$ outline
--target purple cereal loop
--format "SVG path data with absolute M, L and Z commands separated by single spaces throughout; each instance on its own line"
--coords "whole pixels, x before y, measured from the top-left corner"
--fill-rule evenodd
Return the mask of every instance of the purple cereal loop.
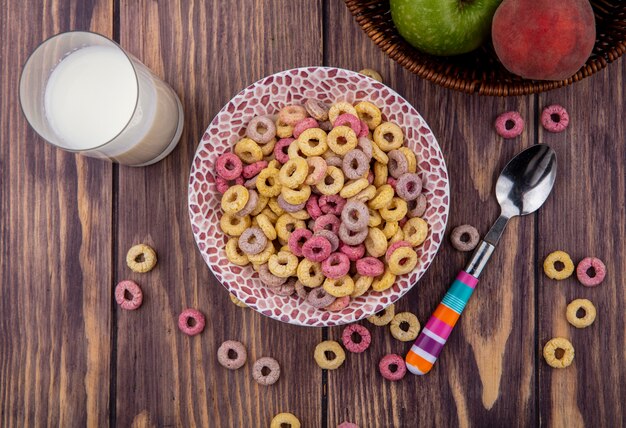
M 239 217 L 244 217 L 252 213 L 257 206 L 259 197 L 257 192 L 254 190 L 249 190 L 248 195 L 249 193 L 249 198 L 246 204 L 240 211 L 234 214 Z
M 502 114 L 497 117 L 495 124 L 496 132 L 501 136 L 506 139 L 514 138 L 518 136 L 522 133 L 524 126 L 524 121 L 519 113 L 515 111 L 510 111 Z M 510 122 L 514 125 L 511 129 L 507 129 L 507 123 Z
M 247 353 L 243 344 L 237 341 L 228 340 L 221 344 L 217 352 L 218 363 L 229 370 L 234 370 L 238 369 L 244 365 L 247 359 Z M 232 351 L 237 356 L 233 359 L 230 358 L 229 354 Z
M 326 132 L 327 132 L 331 131 L 333 127 L 330 121 L 326 120 L 319 123 L 319 128 Z
M 243 166 L 243 172 L 242 174 L 245 179 L 249 179 L 257 175 L 262 170 L 268 166 L 268 162 L 263 160 L 261 160 L 245 166 L 244 168 Z
M 362 137 L 367 137 L 369 133 L 369 130 L 368 125 L 365 121 L 361 120 L 361 127 L 360 131 L 357 135 L 357 137 L 361 138 Z
M 365 245 L 361 244 L 355 246 L 351 246 L 343 242 L 339 246 L 339 251 L 347 255 L 350 261 L 356 261 L 363 257 L 365 253 Z
M 314 220 L 323 215 L 318 203 L 318 196 L 316 195 L 311 195 L 306 203 L 306 209 L 308 213 L 311 217 Z
M 547 131 L 556 133 L 564 131 L 567 127 L 569 123 L 569 115 L 565 108 L 559 105 L 551 105 L 544 108 L 541 115 L 541 122 L 543 126 Z
M 340 215 L 346 203 L 346 200 L 340 196 L 335 194 L 336 195 L 323 195 L 319 197 L 318 203 L 320 208 L 323 213 L 327 214 Z
M 331 304 L 335 301 L 335 297 L 334 297 L 327 293 L 323 287 L 316 287 L 311 290 L 307 298 L 307 302 L 316 308 L 320 309 L 326 307 Z
M 360 137 L 358 140 L 357 148 L 361 149 L 362 152 L 366 154 L 366 155 L 371 161 L 373 148 L 372 146 L 372 142 L 369 138 L 365 137 Z
M 417 173 L 405 173 L 398 178 L 397 183 L 395 189 L 398 196 L 406 201 L 416 200 L 421 194 L 422 190 L 422 181 Z
M 251 139 L 260 144 L 265 144 L 272 140 L 276 135 L 276 127 L 273 121 L 269 118 L 265 116 L 257 116 L 250 121 L 246 130 L 246 135 Z M 259 130 L 261 124 L 265 129 L 264 133 L 260 133 Z
M 321 101 L 311 98 L 310 98 L 305 101 L 304 107 L 308 114 L 315 119 L 319 121 L 328 121 L 328 114 L 329 108 L 326 104 Z
M 217 174 L 225 180 L 234 180 L 242 174 L 243 165 L 241 160 L 238 156 L 233 153 L 224 153 L 217 158 L 215 165 L 216 170 Z
M 379 370 L 381 374 L 384 378 L 392 381 L 396 381 L 400 380 L 405 376 L 406 372 L 406 365 L 403 358 L 396 354 L 388 354 L 381 359 L 379 363 Z M 392 365 L 397 367 L 395 371 L 390 370 Z
M 278 287 L 286 282 L 287 278 L 278 277 L 272 274 L 269 270 L 267 263 L 265 263 L 260 265 L 258 271 L 257 271 L 259 278 L 263 284 L 269 287 Z
M 296 123 L 293 130 L 293 136 L 297 139 L 300 135 L 303 132 L 308 129 L 315 128 L 319 127 L 318 126 L 318 121 L 311 117 L 300 120 Z
M 460 251 L 470 251 L 474 250 L 479 243 L 480 239 L 480 235 L 477 229 L 470 225 L 466 224 L 455 227 L 452 231 L 450 235 L 450 239 L 453 247 Z M 465 241 L 462 239 L 464 236 L 468 239 Z
M 356 324 L 351 324 L 344 329 L 342 333 L 342 341 L 345 348 L 349 351 L 353 353 L 361 353 L 368 349 L 370 345 L 371 341 L 371 335 L 368 329 L 362 325 Z M 352 339 L 352 334 L 357 334 L 361 340 L 356 344 Z
M 421 194 L 416 200 L 412 201 L 408 201 L 407 204 L 408 208 L 407 217 L 411 218 L 418 217 L 422 217 L 425 213 L 427 206 L 427 200 L 425 195 Z
M 345 253 L 336 252 L 329 255 L 329 257 L 324 260 L 321 265 L 322 271 L 327 278 L 333 279 L 337 279 L 347 275 L 350 269 L 350 261 Z
M 370 160 L 366 154 L 360 150 L 354 149 L 347 152 L 342 161 L 342 169 L 346 178 L 353 179 L 358 179 L 364 176 L 365 173 L 369 170 L 370 166 Z
M 258 174 L 257 174 L 244 182 L 243 185 L 249 190 L 256 189 L 256 180 L 258 176 Z
M 599 258 L 593 257 L 586 257 L 577 265 L 576 274 L 579 281 L 586 287 L 594 287 L 602 283 L 606 275 L 606 266 Z M 586 273 L 592 267 L 596 274 L 592 277 Z
M 350 200 L 345 205 L 341 215 L 342 224 L 349 230 L 354 231 L 359 231 L 365 229 L 367 229 L 369 220 L 369 211 L 366 205 L 359 201 L 355 200 Z
M 325 310 L 332 311 L 340 311 L 347 307 L 350 301 L 350 296 L 344 296 L 338 298 L 332 303 L 324 308 Z
M 361 130 L 361 120 L 357 117 L 351 114 L 347 113 L 343 113 L 336 118 L 334 122 L 333 127 L 344 126 L 349 126 L 353 130 L 356 135 L 360 134 Z
M 284 200 L 284 198 L 282 194 L 280 194 L 277 198 L 277 204 L 285 211 L 289 213 L 293 213 L 301 210 L 305 208 L 306 204 L 306 202 L 305 202 L 298 204 L 290 204 Z
M 308 296 L 309 292 L 306 290 L 304 285 L 298 280 L 297 280 L 294 285 L 295 291 L 298 297 L 299 297 L 304 300 L 306 300 Z
M 321 229 L 314 233 L 314 236 L 322 236 L 326 237 L 329 241 L 331 245 L 331 252 L 335 252 L 339 248 L 339 244 L 340 244 L 339 238 L 336 234 L 331 231 L 325 229 Z
M 392 150 L 387 153 L 389 159 L 388 164 L 388 170 L 389 174 L 394 178 L 398 179 L 402 175 L 408 172 L 408 161 L 405 155 L 401 151 L 397 150 Z
M 346 228 L 344 223 L 341 223 L 339 230 L 339 237 L 344 243 L 348 245 L 355 246 L 360 244 L 367 238 L 368 234 L 368 227 L 362 230 L 357 232 L 351 231 Z
M 286 163 L 289 159 L 287 151 L 290 145 L 296 139 L 292 138 L 282 138 L 275 144 L 273 153 L 276 160 L 282 164 Z
M 332 214 L 324 214 L 316 219 L 315 222 L 314 232 L 324 229 L 329 230 L 336 234 L 338 233 L 339 227 L 341 223 L 338 217 Z M 330 229 L 328 228 L 330 225 Z
M 290 235 L 288 240 L 288 244 L 289 248 L 293 254 L 299 257 L 303 257 L 302 247 L 304 244 L 313 234 L 310 230 L 302 228 L 294 230 Z
M 261 229 L 257 227 L 251 227 L 243 231 L 241 235 L 238 240 L 238 245 L 242 252 L 248 255 L 253 255 L 258 254 L 264 250 L 267 244 L 267 238 Z
M 269 287 L 270 291 L 271 291 L 275 294 L 281 296 L 291 296 L 295 291 L 295 283 L 296 279 L 294 278 L 289 278 L 288 281 L 281 285 L 276 287 Z
M 252 373 L 253 378 L 258 384 L 266 386 L 271 385 L 277 382 L 280 376 L 280 366 L 276 360 L 272 358 L 268 357 L 263 357 L 254 362 Z M 263 369 L 268 369 L 269 373 L 266 375 L 263 374 Z
M 322 236 L 313 236 L 306 241 L 302 247 L 302 251 L 305 258 L 312 261 L 317 262 L 321 262 L 325 260 L 331 253 L 331 245 L 328 239 Z
M 360 275 L 365 276 L 376 277 L 383 274 L 385 269 L 384 263 L 378 259 L 374 257 L 366 257 L 356 261 L 356 267 L 357 271 Z

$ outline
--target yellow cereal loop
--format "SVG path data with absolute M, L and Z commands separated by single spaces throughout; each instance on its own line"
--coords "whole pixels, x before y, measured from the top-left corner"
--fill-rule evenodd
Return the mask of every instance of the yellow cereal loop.
M 308 157 L 316 156 L 320 156 L 327 152 L 327 136 L 326 132 L 319 128 L 309 128 L 301 133 L 296 141 L 298 146 L 303 154 Z
M 358 297 L 362 295 L 369 290 L 374 278 L 369 276 L 362 276 L 357 274 L 355 277 L 355 288 L 351 296 L 353 298 Z
M 382 221 L 382 218 L 378 212 L 379 211 L 369 208 L 368 207 L 369 215 L 370 215 L 368 225 L 370 228 L 374 228 L 380 225 Z
M 241 251 L 238 245 L 238 237 L 231 237 L 228 241 L 225 248 L 226 255 L 228 260 L 234 264 L 240 266 L 244 266 L 249 264 L 249 260 L 246 254 Z
M 148 272 L 156 266 L 157 260 L 157 255 L 153 248 L 146 244 L 138 244 L 131 247 L 126 254 L 126 261 L 127 265 L 133 272 L 144 273 Z
M 321 194 L 326 195 L 331 195 L 339 193 L 343 187 L 345 178 L 342 170 L 337 167 L 329 166 L 327 169 L 326 174 L 322 181 L 315 186 Z
M 416 217 L 408 220 L 402 229 L 404 236 L 404 240 L 411 244 L 414 247 L 421 245 L 425 240 L 428 234 L 428 223 L 420 217 Z
M 372 199 L 375 196 L 376 192 L 376 187 L 372 185 L 368 185 L 368 186 L 352 198 L 353 199 L 357 200 L 363 203 L 365 203 Z
M 240 217 L 232 214 L 224 213 L 220 219 L 220 227 L 222 231 L 228 235 L 233 236 L 240 236 L 244 230 L 250 227 L 251 221 L 250 216 Z
M 367 124 L 369 129 L 373 130 L 382 123 L 382 115 L 380 109 L 376 106 L 370 102 L 366 101 L 362 101 L 355 105 L 355 109 L 357 113 L 359 118 Z
M 377 188 L 376 193 L 373 199 L 368 202 L 368 207 L 370 208 L 379 210 L 391 203 L 394 196 L 394 191 L 392 186 L 388 184 L 384 184 Z
M 297 205 L 306 202 L 309 198 L 311 194 L 311 187 L 308 185 L 302 185 L 297 189 L 293 189 L 286 187 L 282 187 L 281 194 L 285 201 L 286 202 L 293 205 Z
M 308 174 L 308 165 L 305 159 L 298 157 L 297 158 L 291 159 L 284 164 L 279 171 L 278 177 L 283 187 L 294 189 L 303 184 Z
M 372 284 L 372 289 L 375 291 L 383 291 L 389 288 L 395 283 L 396 275 L 391 272 L 387 267 L 384 273 L 380 276 L 375 278 Z
M 404 233 L 402 229 L 400 228 L 398 228 L 398 230 L 392 237 L 388 239 L 389 244 L 404 240 Z
M 390 330 L 393 337 L 402 342 L 407 342 L 415 340 L 421 328 L 419 321 L 415 315 L 409 312 L 402 312 L 395 315 L 391 321 Z M 402 324 L 408 324 L 408 329 L 406 330 L 402 329 Z
M 245 163 L 250 164 L 259 161 L 263 159 L 263 152 L 257 143 L 253 140 L 249 138 L 245 138 L 236 143 L 234 150 L 235 154 Z
M 268 202 L 268 206 L 272 212 L 278 216 L 279 216 L 285 213 L 285 212 L 282 208 L 278 203 L 277 198 L 273 197 L 274 198 L 270 198 Z
M 275 227 L 278 237 L 287 243 L 289 237 L 293 231 L 298 228 L 305 228 L 306 226 L 305 222 L 301 220 L 297 220 L 288 213 L 286 213 L 280 216 L 279 216 L 276 222 Z
M 256 216 L 263 211 L 263 209 L 267 206 L 269 199 L 268 197 L 259 194 L 257 204 L 253 211 L 249 215 Z
M 316 346 L 314 353 L 314 358 L 319 367 L 323 369 L 332 370 L 339 368 L 343 363 L 345 359 L 345 353 L 342 347 L 335 341 L 328 340 L 320 343 Z M 327 353 L 333 354 L 333 358 L 327 357 Z
M 332 296 L 337 297 L 341 297 L 348 296 L 354 291 L 355 287 L 354 280 L 348 275 L 343 276 L 343 277 L 336 279 L 327 278 L 323 283 L 323 287 L 326 292 Z
M 274 416 L 270 424 L 270 428 L 281 428 L 285 426 L 289 426 L 289 428 L 301 428 L 301 424 L 297 417 L 291 413 L 286 412 L 282 412 Z
M 273 212 L 269 206 L 267 206 L 267 207 L 263 209 L 261 213 L 268 217 L 268 218 L 274 226 L 278 218 L 278 215 Z
M 395 305 L 391 304 L 386 308 L 382 311 L 374 315 L 367 318 L 369 322 L 377 326 L 384 326 L 390 323 L 393 318 L 394 318 L 395 314 Z
M 282 187 L 278 178 L 279 170 L 274 168 L 268 168 L 263 169 L 258 175 L 256 181 L 256 185 L 257 189 L 262 196 L 271 197 L 275 197 L 279 195 Z
M 574 265 L 569 255 L 566 252 L 558 250 L 549 254 L 544 261 L 543 266 L 545 274 L 552 279 L 559 280 L 563 280 L 571 276 L 574 271 Z M 558 270 L 555 264 L 559 261 L 563 266 L 561 270 Z
M 590 300 L 586 299 L 576 299 L 568 304 L 566 311 L 566 318 L 570 324 L 577 328 L 584 328 L 590 326 L 594 321 L 596 317 L 596 308 Z M 583 315 L 579 318 L 577 314 L 579 310 L 583 310 Z
M 275 159 L 273 159 L 269 161 L 267 167 L 265 168 L 270 168 L 278 170 L 281 168 L 282 164 Z
M 361 178 L 356 180 L 352 180 L 345 184 L 343 190 L 342 188 L 339 194 L 342 198 L 347 199 L 356 196 L 360 192 L 365 189 L 369 186 L 369 181 L 365 178 Z
M 260 147 L 263 154 L 263 156 L 270 156 L 273 152 L 275 145 L 277 141 L 275 137 L 273 139 L 266 143 L 258 146 Z
M 316 262 L 311 261 L 305 258 L 303 258 L 300 262 L 297 269 L 297 276 L 300 281 L 303 285 L 308 287 L 313 288 L 321 286 L 325 279 L 324 275 L 321 268 L 321 264 Z
M 370 227 L 366 238 L 364 243 L 367 251 L 371 257 L 380 257 L 384 255 L 388 247 L 388 243 L 384 233 L 382 230 L 376 227 Z
M 372 69 L 366 68 L 367 69 L 360 70 L 358 73 L 366 76 L 372 78 L 377 81 L 383 83 L 383 79 L 379 72 L 376 71 Z
M 279 119 L 276 122 L 276 135 L 280 138 L 287 138 L 292 137 L 294 126 L 289 125 L 283 122 Z
M 398 149 L 406 158 L 407 160 L 407 165 L 408 167 L 407 172 L 412 173 L 416 173 L 417 169 L 417 159 L 415 153 L 409 148 L 405 146 L 403 146 Z
M 384 122 L 377 126 L 373 133 L 373 139 L 376 144 L 382 151 L 387 152 L 401 147 L 404 141 L 404 137 L 402 131 L 399 126 L 391 122 Z
M 288 157 L 289 159 L 293 159 L 298 157 L 304 159 L 305 157 L 304 153 L 301 151 L 299 145 L 294 143 L 290 144 L 287 151 Z
M 243 209 L 247 203 L 249 198 L 249 194 L 248 189 L 241 185 L 236 185 L 229 187 L 223 195 L 221 201 L 221 207 L 224 212 L 228 214 L 235 214 Z
M 354 131 L 349 126 L 337 126 L 328 133 L 326 141 L 329 149 L 341 157 L 357 146 L 358 140 Z
M 374 172 L 374 176 L 373 185 L 377 188 L 387 184 L 388 174 L 388 167 L 386 164 L 376 161 L 373 168 Z
M 247 305 L 237 298 L 234 294 L 230 293 L 229 292 L 229 297 L 232 303 L 239 307 L 243 308 L 247 308 Z
M 418 260 L 416 252 L 412 248 L 406 247 L 398 247 L 390 256 L 388 262 L 388 267 L 389 271 L 395 275 L 402 275 L 410 272 L 414 269 L 416 265 Z
M 257 221 L 258 226 L 262 231 L 267 238 L 272 241 L 276 239 L 277 237 L 276 231 L 269 218 L 265 214 L 261 213 L 255 217 Z
M 274 275 L 282 278 L 286 278 L 290 276 L 295 275 L 298 265 L 298 259 L 295 255 L 290 252 L 286 251 L 281 251 L 269 257 L 268 266 L 270 272 Z
M 381 163 L 387 165 L 389 161 L 389 159 L 386 153 L 385 153 L 379 148 L 377 144 L 372 144 L 372 156 L 376 161 Z
M 337 102 L 330 107 L 328 114 L 329 120 L 333 125 L 338 116 L 345 113 L 348 113 L 358 117 L 358 114 L 356 110 L 350 103 L 346 102 Z
M 380 208 L 380 214 L 383 219 L 389 222 L 398 221 L 405 217 L 408 211 L 408 207 L 406 201 L 398 197 L 394 197 L 388 204 Z
M 262 252 L 255 255 L 248 255 L 248 258 L 251 263 L 258 265 L 260 265 L 268 262 L 270 257 L 276 252 L 275 248 L 272 242 L 268 241 L 265 248 Z
M 549 365 L 554 368 L 566 368 L 573 362 L 575 353 L 574 348 L 569 340 L 561 337 L 557 337 L 550 340 L 544 345 L 543 352 L 544 358 Z M 557 350 L 560 355 L 557 357 Z
M 385 221 L 385 222 L 380 224 L 378 228 L 382 230 L 384 234 L 386 239 L 388 240 L 396 234 L 399 228 L 399 224 L 400 223 L 396 222 Z

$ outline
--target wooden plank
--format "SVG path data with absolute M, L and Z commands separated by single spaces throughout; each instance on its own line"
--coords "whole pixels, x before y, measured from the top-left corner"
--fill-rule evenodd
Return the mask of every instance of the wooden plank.
M 392 338 L 387 328 L 364 323 L 373 333 L 372 346 L 364 355 L 349 355 L 345 367 L 329 373 L 328 396 L 328 427 L 348 419 L 362 426 L 499 426 L 503 425 L 528 426 L 535 422 L 534 266 L 534 217 L 511 221 L 502 239 L 502 243 L 483 275 L 475 293 L 433 371 L 425 377 L 408 376 L 398 384 L 385 381 L 378 372 L 377 365 L 382 355 L 393 352 L 404 355 L 411 343 L 401 343 Z M 325 48 L 327 64 L 355 70 L 367 67 L 379 70 L 388 84 L 411 102 L 430 124 L 443 150 L 451 179 L 451 207 L 448 230 L 463 223 L 474 224 L 484 235 L 499 213 L 493 190 L 498 173 L 509 158 L 522 149 L 534 143 L 535 107 L 533 97 L 504 99 L 469 96 L 440 88 L 409 73 L 387 58 L 362 32 L 342 2 L 328 1 Z M 456 253 L 446 239 L 432 266 L 416 287 L 396 305 L 397 311 L 409 310 L 425 323 L 456 275 L 469 259 L 469 254 Z M 508 110 L 519 110 L 528 123 L 523 137 L 505 142 L 496 136 L 492 124 L 498 114 Z M 331 329 L 330 336 L 339 340 L 341 329 Z
M 321 338 L 321 330 L 309 330 L 285 325 L 232 305 L 223 289 L 209 272 L 194 244 L 187 213 L 187 187 L 189 170 L 197 144 L 210 120 L 228 100 L 247 85 L 268 74 L 281 70 L 321 62 L 321 2 L 301 1 L 265 2 L 248 0 L 235 2 L 177 1 L 160 2 L 148 1 L 122 2 L 120 22 L 121 44 L 169 82 L 180 96 L 186 112 L 185 130 L 178 148 L 158 165 L 137 169 L 119 167 L 119 218 L 117 279 L 133 278 L 143 286 L 145 298 L 142 308 L 134 312 L 118 312 L 117 373 L 117 423 L 121 426 L 150 423 L 159 426 L 267 426 L 275 413 L 289 411 L 297 414 L 306 426 L 318 426 L 320 422 L 321 373 L 315 369 L 312 358 L 302 361 L 300 355 L 308 353 Z M 154 246 L 159 256 L 158 268 L 148 274 L 134 275 L 124 265 L 123 254 L 136 242 L 146 242 Z M 216 349 L 226 339 L 238 339 L 247 345 L 249 364 L 233 373 L 217 365 Z M 251 377 L 251 367 L 255 357 L 275 356 L 283 366 L 279 383 L 267 388 L 258 386 Z M 186 307 L 197 307 L 207 315 L 207 327 L 200 337 L 187 338 L 176 327 L 178 313 Z
M 98 0 L 70 3 L 50 2 L 40 5 L 22 2 L 0 1 L 0 23 L 2 43 L 0 58 L 2 65 L 0 111 L 0 130 L 2 141 L 0 148 L 0 267 L 0 426 L 17 427 L 36 425 L 59 426 L 107 426 L 109 418 L 109 404 L 111 284 L 111 196 L 112 166 L 108 163 L 69 154 L 44 143 L 28 126 L 21 113 L 18 97 L 19 78 L 22 65 L 40 42 L 55 33 L 72 29 L 88 29 L 112 36 L 112 0 Z
M 538 139 L 556 149 L 558 160 L 558 177 L 553 195 L 539 216 L 538 227 L 539 231 L 538 254 L 540 263 L 547 254 L 558 249 L 568 252 L 575 263 L 588 256 L 600 257 L 606 265 L 608 273 L 604 282 L 596 288 L 587 288 L 580 285 L 575 276 L 560 282 L 550 280 L 541 272 L 537 283 L 539 319 L 539 353 L 546 342 L 554 336 L 568 337 L 575 349 L 575 361 L 565 370 L 552 369 L 541 359 L 539 366 L 541 421 L 547 426 L 625 426 L 626 418 L 623 402 L 626 395 L 626 350 L 624 308 L 626 304 L 623 275 L 626 270 L 626 212 L 626 189 L 624 167 L 626 130 L 623 101 L 626 89 L 626 63 L 622 59 L 605 70 L 570 87 L 539 96 L 539 109 L 551 104 L 560 104 L 569 111 L 570 127 L 561 134 L 552 134 L 540 129 Z M 576 329 L 565 320 L 566 305 L 577 297 L 591 300 L 597 308 L 597 317 L 593 325 L 584 329 Z

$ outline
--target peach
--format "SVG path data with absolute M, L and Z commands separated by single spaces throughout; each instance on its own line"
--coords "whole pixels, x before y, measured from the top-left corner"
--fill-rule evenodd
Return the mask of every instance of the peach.
M 492 24 L 492 35 L 495 51 L 503 65 L 511 72 L 527 79 L 544 80 L 560 80 L 569 78 L 583 66 L 591 53 L 595 42 L 595 21 L 592 8 L 588 0 L 559 0 L 555 1 L 529 0 L 505 0 L 496 11 Z

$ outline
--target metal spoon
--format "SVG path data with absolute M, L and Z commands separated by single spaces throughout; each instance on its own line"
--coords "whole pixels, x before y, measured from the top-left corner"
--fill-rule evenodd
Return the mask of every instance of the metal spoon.
M 478 282 L 479 277 L 496 246 L 510 218 L 529 214 L 540 208 L 550 194 L 555 180 L 557 165 L 555 152 L 546 145 L 535 145 L 519 153 L 505 166 L 496 183 L 496 196 L 501 208 L 501 214 L 484 238 L 479 244 L 465 270 L 461 271 L 445 296 L 423 329 L 405 358 L 407 367 L 413 374 L 424 375 L 431 370 L 458 319 Z

